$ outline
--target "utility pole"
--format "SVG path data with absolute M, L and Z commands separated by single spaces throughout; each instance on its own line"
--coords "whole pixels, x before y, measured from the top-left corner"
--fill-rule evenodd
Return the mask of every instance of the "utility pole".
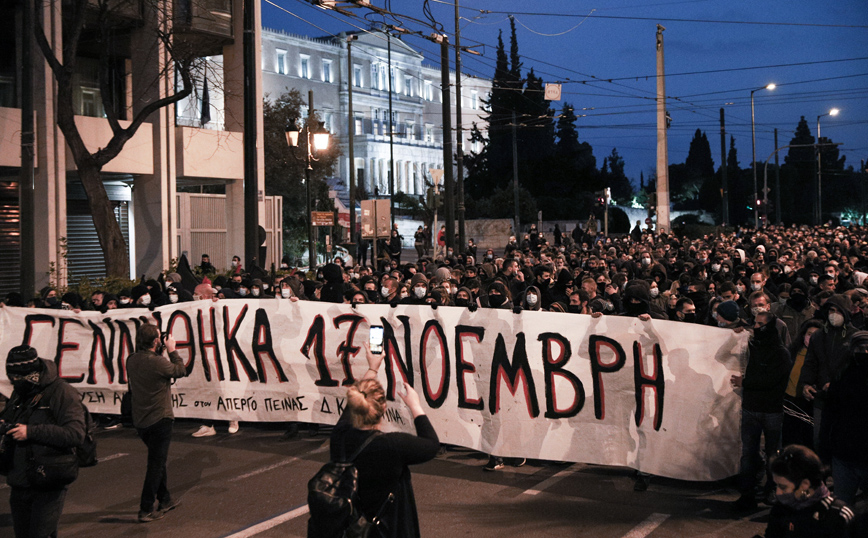
M 454 249 L 455 230 L 454 213 L 454 183 L 452 159 L 451 99 L 449 89 L 449 70 L 448 37 L 445 35 L 435 36 L 441 47 L 441 85 L 442 105 L 444 168 L 444 183 L 445 189 L 444 196 L 446 247 Z
M 455 0 L 455 45 L 456 121 L 456 153 L 457 175 L 457 210 L 459 245 L 459 249 L 465 249 L 467 244 L 465 228 L 464 182 L 463 145 L 462 120 L 462 109 L 463 105 L 461 89 L 460 29 L 459 20 L 459 2 Z
M 724 225 L 729 223 L 729 197 L 728 188 L 727 165 L 726 141 L 724 108 L 720 107 L 720 130 L 721 152 L 721 163 L 722 161 L 721 172 L 722 207 L 721 220 Z
M 780 177 L 779 156 L 777 152 L 775 154 L 775 164 L 776 168 L 775 173 L 775 222 L 780 225 L 782 221 L 781 214 L 780 187 Z M 774 142 L 776 149 L 778 146 L 778 129 L 774 128 Z
M 656 37 L 657 93 L 657 215 L 657 232 L 670 230 L 669 198 L 668 155 L 668 141 L 667 137 L 668 121 L 665 99 L 664 48 L 663 32 L 666 28 L 658 23 Z
M 256 10 L 258 3 L 253 0 L 245 0 L 243 10 L 243 27 L 244 111 L 244 135 L 243 139 L 244 171 L 244 237 L 245 267 L 251 271 L 254 265 L 261 266 L 259 258 L 259 207 L 257 145 L 257 104 L 256 72 L 262 67 L 256 64 L 255 32 Z
M 514 234 L 518 242 L 520 234 L 519 192 L 518 173 L 517 144 L 517 130 L 515 109 L 512 112 L 512 147 L 513 169 L 514 204 Z
M 354 154 L 354 125 L 353 98 L 354 68 L 352 60 L 352 43 L 359 37 L 356 35 L 349 35 L 347 38 L 347 62 L 348 104 L 348 131 L 349 175 L 349 191 L 350 233 L 349 241 L 351 244 L 355 242 L 356 217 L 355 212 L 356 184 Z
M 21 20 L 22 27 L 21 42 L 21 134 L 20 138 L 21 150 L 21 164 L 19 180 L 20 218 L 20 289 L 25 302 L 33 297 L 35 289 L 34 181 L 34 147 L 33 64 L 32 60 L 34 27 L 34 3 L 30 0 L 23 0 L 18 4 L 22 7 Z
M 311 131 L 314 121 L 314 101 L 313 90 L 309 90 L 308 101 L 308 114 L 305 127 L 307 144 L 306 177 L 306 213 L 305 217 L 307 225 L 308 237 L 309 270 L 314 271 L 316 264 L 316 249 L 314 233 L 314 228 L 312 220 L 312 212 L 314 208 L 312 204 L 312 175 L 311 154 L 312 150 L 311 146 L 312 140 Z M 374 264 L 376 267 L 376 258 L 374 258 Z

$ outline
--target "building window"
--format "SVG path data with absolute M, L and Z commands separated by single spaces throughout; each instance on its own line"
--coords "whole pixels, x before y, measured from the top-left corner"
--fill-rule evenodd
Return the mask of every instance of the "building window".
M 362 69 L 361 65 L 355 64 L 353 67 L 353 87 L 363 88 L 362 79 Z
M 379 66 L 375 63 L 371 63 L 371 89 L 379 89 Z
M 471 90 L 471 96 L 470 94 L 471 99 L 470 108 L 474 110 L 478 110 L 479 106 L 479 102 L 478 91 L 476 90 Z
M 324 128 L 332 134 L 336 134 L 334 127 L 334 114 L 331 112 L 327 112 L 323 114 L 323 124 Z
M 323 82 L 329 83 L 333 83 L 332 66 L 332 60 L 322 60 L 322 78 Z
M 283 75 L 287 74 L 286 63 L 286 55 L 288 53 L 284 50 L 279 50 L 279 48 L 276 52 L 276 65 L 275 69 L 276 73 Z
M 434 129 L 433 125 L 427 124 L 425 127 L 425 137 L 424 141 L 427 143 L 433 143 L 434 141 Z
M 433 101 L 433 90 L 432 81 L 426 79 L 423 84 L 423 98 L 427 101 Z
M 311 79 L 310 57 L 306 55 L 300 55 L 300 64 L 299 77 L 306 79 Z
M 391 67 L 390 72 L 390 82 L 392 91 L 396 93 L 398 92 L 397 82 L 396 75 L 396 69 L 395 67 Z
M 356 135 L 360 134 L 364 134 L 363 120 L 363 116 L 358 115 L 353 119 L 355 120 L 354 127 L 354 134 Z
M 387 82 L 386 77 L 386 65 L 379 65 L 379 84 L 378 89 L 385 91 L 388 90 Z
M 404 85 L 403 92 L 405 96 L 412 97 L 413 94 L 412 89 L 412 77 L 408 76 L 404 76 Z
M 415 141 L 416 137 L 414 128 L 414 124 L 412 122 L 408 122 L 406 125 L 406 136 L 408 140 Z

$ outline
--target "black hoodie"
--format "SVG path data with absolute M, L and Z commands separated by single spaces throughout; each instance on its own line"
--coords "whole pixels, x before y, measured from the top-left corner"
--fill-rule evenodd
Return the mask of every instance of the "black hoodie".
M 819 392 L 829 383 L 840 376 L 846 366 L 850 355 L 849 350 L 850 339 L 856 331 L 850 324 L 850 301 L 844 295 L 833 295 L 823 305 L 820 311 L 820 319 L 824 321 L 824 326 L 822 330 L 816 332 L 811 338 L 799 381 L 800 392 L 805 385 L 813 385 Z M 833 305 L 844 315 L 844 325 L 840 327 L 833 327 L 828 321 L 829 310 Z M 819 393 L 814 405 L 823 408 L 823 393 Z
M 749 352 L 748 361 L 743 382 L 743 409 L 754 412 L 769 413 L 782 413 L 784 396 L 792 365 L 789 353 L 783 344 L 776 328 L 776 318 L 772 317 L 770 321 L 762 327 L 754 329 L 754 333 L 749 343 Z

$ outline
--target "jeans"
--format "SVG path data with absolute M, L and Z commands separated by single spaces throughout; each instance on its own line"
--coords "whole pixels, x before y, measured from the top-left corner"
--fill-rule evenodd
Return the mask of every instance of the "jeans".
M 860 487 L 864 491 L 868 490 L 868 465 L 855 463 L 846 462 L 837 458 L 833 458 L 832 463 L 832 473 L 834 481 L 835 491 L 835 496 L 842 500 L 850 507 L 854 507 L 857 491 Z
M 51 490 L 37 490 L 29 488 L 12 487 L 9 498 L 15 538 L 41 538 L 56 537 L 58 524 L 63 508 L 67 487 Z
M 765 435 L 765 453 L 767 458 L 774 456 L 781 447 L 781 440 L 783 417 L 783 413 L 768 413 L 748 411 L 743 409 L 741 420 L 741 432 L 742 450 L 740 464 L 739 489 L 742 494 L 752 494 L 756 485 L 756 477 L 762 459 L 760 453 L 761 436 Z M 767 487 L 773 484 L 771 474 L 766 466 Z
M 138 434 L 147 447 L 148 451 L 147 458 L 147 469 L 140 502 L 140 510 L 150 514 L 154 509 L 154 503 L 158 500 L 160 504 L 165 505 L 171 501 L 171 497 L 167 487 L 167 461 L 173 426 L 173 419 L 165 418 L 151 426 L 137 429 Z

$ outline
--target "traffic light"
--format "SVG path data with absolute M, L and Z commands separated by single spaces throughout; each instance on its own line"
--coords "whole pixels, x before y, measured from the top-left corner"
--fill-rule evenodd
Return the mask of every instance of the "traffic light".
M 435 210 L 439 209 L 442 205 L 442 196 L 440 193 L 436 193 L 433 187 L 428 187 L 427 191 L 426 200 L 426 204 L 429 210 Z

